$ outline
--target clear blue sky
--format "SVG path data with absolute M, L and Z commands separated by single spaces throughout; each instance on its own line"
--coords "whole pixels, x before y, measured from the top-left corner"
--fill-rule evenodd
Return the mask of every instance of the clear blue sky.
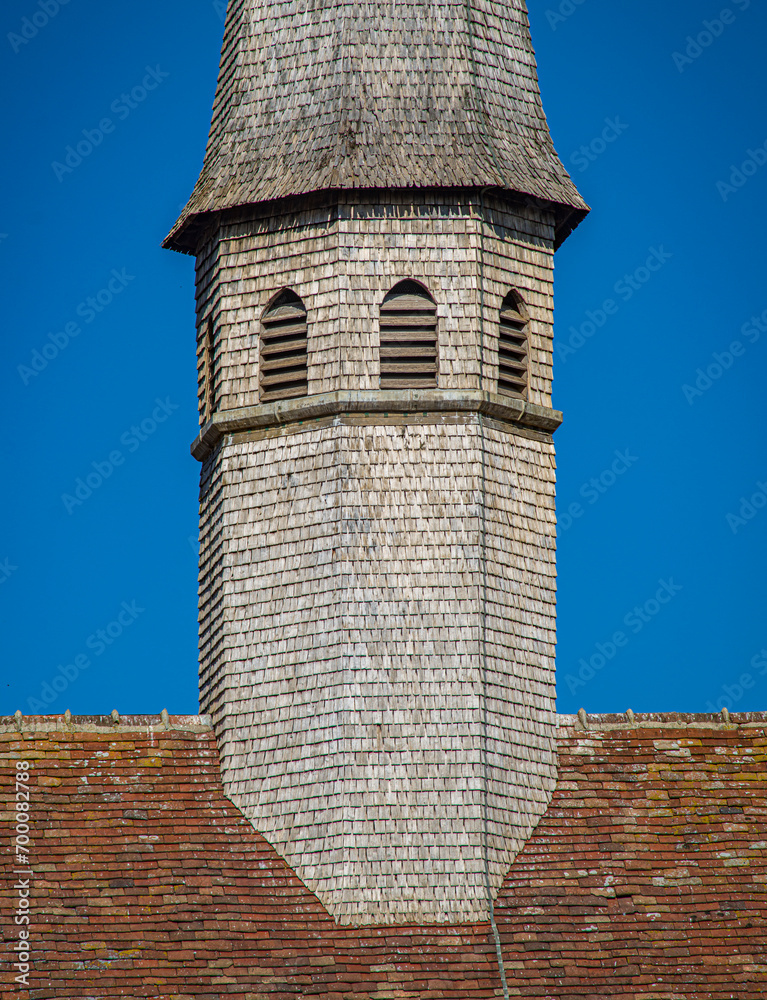
M 591 0 L 536 3 L 531 12 L 545 106 L 557 148 L 594 212 L 557 254 L 555 403 L 567 417 L 556 437 L 559 463 L 559 708 L 564 711 L 663 710 L 701 711 L 725 698 L 733 711 L 767 708 L 767 506 L 767 392 L 767 256 L 763 235 L 767 204 L 766 9 L 754 0 L 714 4 L 690 0 Z M 59 677 L 50 712 L 196 712 L 196 537 L 197 466 L 187 451 L 196 429 L 192 260 L 159 248 L 197 176 L 206 139 L 223 23 L 219 3 L 139 0 L 123 5 L 84 0 L 7 0 L 3 6 L 0 68 L 5 104 L 0 251 L 4 277 L 2 391 L 6 423 L 0 579 L 1 713 L 26 712 Z M 81 162 L 65 155 L 85 134 L 97 142 Z M 94 473 L 95 462 L 107 476 L 90 494 L 76 483 Z M 98 141 L 102 118 L 112 123 Z

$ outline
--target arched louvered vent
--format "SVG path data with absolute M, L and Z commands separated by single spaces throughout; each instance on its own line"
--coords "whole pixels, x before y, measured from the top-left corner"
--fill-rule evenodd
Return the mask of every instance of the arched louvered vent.
M 401 281 L 389 292 L 382 303 L 380 313 L 380 388 L 387 389 L 434 388 L 437 384 L 437 327 L 436 304 L 422 287 L 413 281 Z
M 308 390 L 307 334 L 307 314 L 302 300 L 290 290 L 286 290 L 277 297 L 262 317 L 262 325 L 260 359 L 260 375 L 261 401 L 291 398 L 306 395 Z
M 521 298 L 514 292 L 510 292 L 503 301 L 500 314 L 498 354 L 499 371 L 498 378 L 498 392 L 523 399 L 527 398 L 528 382 L 528 324 Z

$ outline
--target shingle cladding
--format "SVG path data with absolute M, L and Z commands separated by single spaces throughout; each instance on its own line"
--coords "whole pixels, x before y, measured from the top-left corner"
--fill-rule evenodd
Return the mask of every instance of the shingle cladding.
M 202 436 L 200 620 L 202 706 L 217 727 L 225 791 L 341 923 L 463 922 L 487 917 L 506 870 L 545 810 L 555 781 L 553 754 L 555 613 L 554 456 L 551 433 L 562 417 L 551 409 L 553 250 L 586 210 L 554 151 L 541 105 L 524 1 L 503 5 L 471 0 L 394 5 L 233 0 L 229 7 L 212 125 L 202 175 L 168 245 L 198 255 L 198 349 Z M 418 281 L 436 304 L 437 372 L 434 390 L 380 394 L 380 303 L 401 280 Z M 259 337 L 264 310 L 283 287 L 301 298 L 307 315 L 308 402 L 339 397 L 333 417 L 311 415 L 263 399 Z M 499 410 L 497 391 L 499 307 L 514 286 L 529 309 L 529 384 L 524 405 Z M 214 433 L 217 423 L 235 420 L 236 432 Z
M 0 828 L 6 846 L 13 837 L 13 776 L 18 759 L 31 762 L 32 968 L 30 990 L 18 990 L 10 962 L 2 967 L 3 994 L 41 1000 L 77 997 L 217 1000 L 228 995 L 246 998 L 331 997 L 359 1000 L 482 1000 L 500 995 L 498 964 L 487 922 L 446 926 L 340 927 L 265 840 L 224 796 L 216 742 L 205 718 L 128 718 L 115 725 L 109 718 L 58 718 L 0 720 L 3 777 Z M 550 807 L 508 873 L 494 908 L 511 996 L 541 999 L 605 996 L 662 1000 L 758 1000 L 767 987 L 767 714 L 743 715 L 726 724 L 718 717 L 682 715 L 590 717 L 585 730 L 574 717 L 559 717 L 559 779 Z M 0 903 L 6 947 L 14 941 L 15 865 L 6 849 Z
M 498 320 L 502 302 L 512 286 L 521 294 L 530 316 L 530 401 L 545 407 L 552 406 L 554 226 L 552 212 L 526 205 L 513 210 L 499 198 L 458 191 L 416 191 L 387 193 L 372 201 L 363 193 L 350 192 L 320 200 L 306 199 L 231 214 L 201 246 L 197 261 L 198 373 L 201 424 L 205 421 L 203 400 L 205 331 L 209 319 L 216 325 L 215 408 L 224 411 L 259 404 L 259 338 L 261 317 L 273 297 L 285 286 L 300 296 L 308 311 L 309 395 L 343 390 L 379 390 L 379 317 L 382 300 L 399 280 L 418 280 L 437 303 L 440 389 L 495 389 L 498 372 Z M 480 386 L 480 356 L 485 360 Z
M 219 733 L 224 787 L 232 799 L 341 923 L 467 920 L 488 914 L 488 882 L 494 896 L 509 865 L 546 809 L 555 780 L 551 733 L 554 714 L 554 460 L 551 442 L 512 436 L 504 427 L 480 426 L 478 418 L 422 420 L 394 425 L 346 420 L 224 445 L 219 451 L 228 500 L 223 518 L 225 649 L 203 662 L 202 690 L 216 685 L 215 700 L 202 696 Z M 483 504 L 487 530 L 487 595 L 482 590 L 481 521 Z M 485 488 L 481 487 L 483 451 L 488 465 Z M 486 619 L 486 656 L 482 655 L 483 613 Z
M 438 4 L 424 0 L 388 4 L 306 0 L 230 0 L 211 127 L 202 172 L 189 202 L 165 244 L 175 249 L 194 251 L 200 219 L 213 212 L 323 190 L 349 189 L 493 187 L 538 199 L 556 207 L 560 241 L 588 211 L 554 149 L 540 99 L 535 60 L 524 0 L 448 0 Z
M 513 212 L 498 196 L 432 191 L 392 192 L 373 203 L 361 191 L 232 214 L 215 229 L 198 258 L 199 380 L 204 385 L 206 330 L 211 317 L 215 325 L 215 419 L 249 412 L 241 429 L 223 435 L 205 458 L 201 477 L 200 684 L 202 710 L 211 714 L 220 743 L 223 781 L 228 795 L 341 923 L 428 923 L 486 918 L 506 870 L 545 810 L 555 783 L 553 753 L 555 621 L 555 459 L 551 433 L 520 423 L 521 411 L 496 418 L 479 410 L 486 397 L 497 402 L 498 328 L 501 304 L 512 286 L 523 296 L 530 318 L 530 404 L 557 421 L 551 402 L 554 213 L 530 205 Z M 379 392 L 379 313 L 387 292 L 403 278 L 420 282 L 436 303 L 440 369 L 436 390 Z M 300 296 L 308 312 L 308 406 L 343 395 L 334 415 L 297 413 L 290 403 L 259 402 L 259 318 L 284 286 Z

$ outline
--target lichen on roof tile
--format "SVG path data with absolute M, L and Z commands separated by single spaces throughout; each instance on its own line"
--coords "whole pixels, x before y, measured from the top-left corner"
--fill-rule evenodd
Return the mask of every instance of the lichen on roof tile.
M 30 760 L 33 966 L 29 995 L 40 1000 L 69 1000 L 72 996 L 209 998 L 232 994 L 263 998 L 349 996 L 427 997 L 431 1000 L 491 1000 L 501 992 L 490 924 L 340 927 L 271 847 L 224 796 L 213 733 L 208 723 L 170 717 L 167 731 L 158 716 L 148 732 L 146 720 L 72 719 L 65 732 L 63 716 L 23 720 L 20 734 L 13 719 L 0 720 L 2 764 Z M 729 726 L 716 716 L 638 716 L 632 726 L 621 716 L 588 718 L 588 732 L 573 717 L 559 717 L 560 778 L 551 805 L 509 872 L 494 908 L 513 996 L 680 998 L 691 1000 L 760 1000 L 767 984 L 767 714 L 734 715 Z M 12 920 L 13 858 L 5 851 L 2 906 Z M 3 785 L 3 831 L 9 843 L 11 782 Z M 148 779 L 142 762 L 159 756 L 160 763 Z M 16 994 L 8 962 L 1 979 Z M 599 744 L 599 759 L 577 751 Z

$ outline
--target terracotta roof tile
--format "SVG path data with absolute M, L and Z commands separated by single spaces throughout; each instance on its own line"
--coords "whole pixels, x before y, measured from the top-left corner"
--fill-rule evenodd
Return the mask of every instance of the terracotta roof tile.
M 70 727 L 57 718 L 0 722 L 0 753 L 3 758 L 2 844 L 12 844 L 15 760 L 31 761 L 32 971 L 30 999 L 117 997 L 207 1000 L 229 994 L 248 998 L 336 997 L 340 1000 L 431 998 L 487 998 L 499 995 L 500 984 L 490 929 L 487 925 L 340 928 L 222 793 L 215 739 L 205 720 L 170 718 L 167 731 L 158 719 L 73 719 Z M 591 718 L 585 731 L 576 719 L 561 718 L 559 783 L 552 804 L 506 878 L 495 907 L 511 996 L 562 999 L 602 996 L 686 1000 L 764 997 L 767 985 L 767 715 L 740 716 L 727 726 L 711 716 L 639 716 L 631 727 L 622 716 Z M 5 849 L 1 904 L 5 941 L 15 942 L 13 857 Z M 19 995 L 6 962 L 3 995 Z

